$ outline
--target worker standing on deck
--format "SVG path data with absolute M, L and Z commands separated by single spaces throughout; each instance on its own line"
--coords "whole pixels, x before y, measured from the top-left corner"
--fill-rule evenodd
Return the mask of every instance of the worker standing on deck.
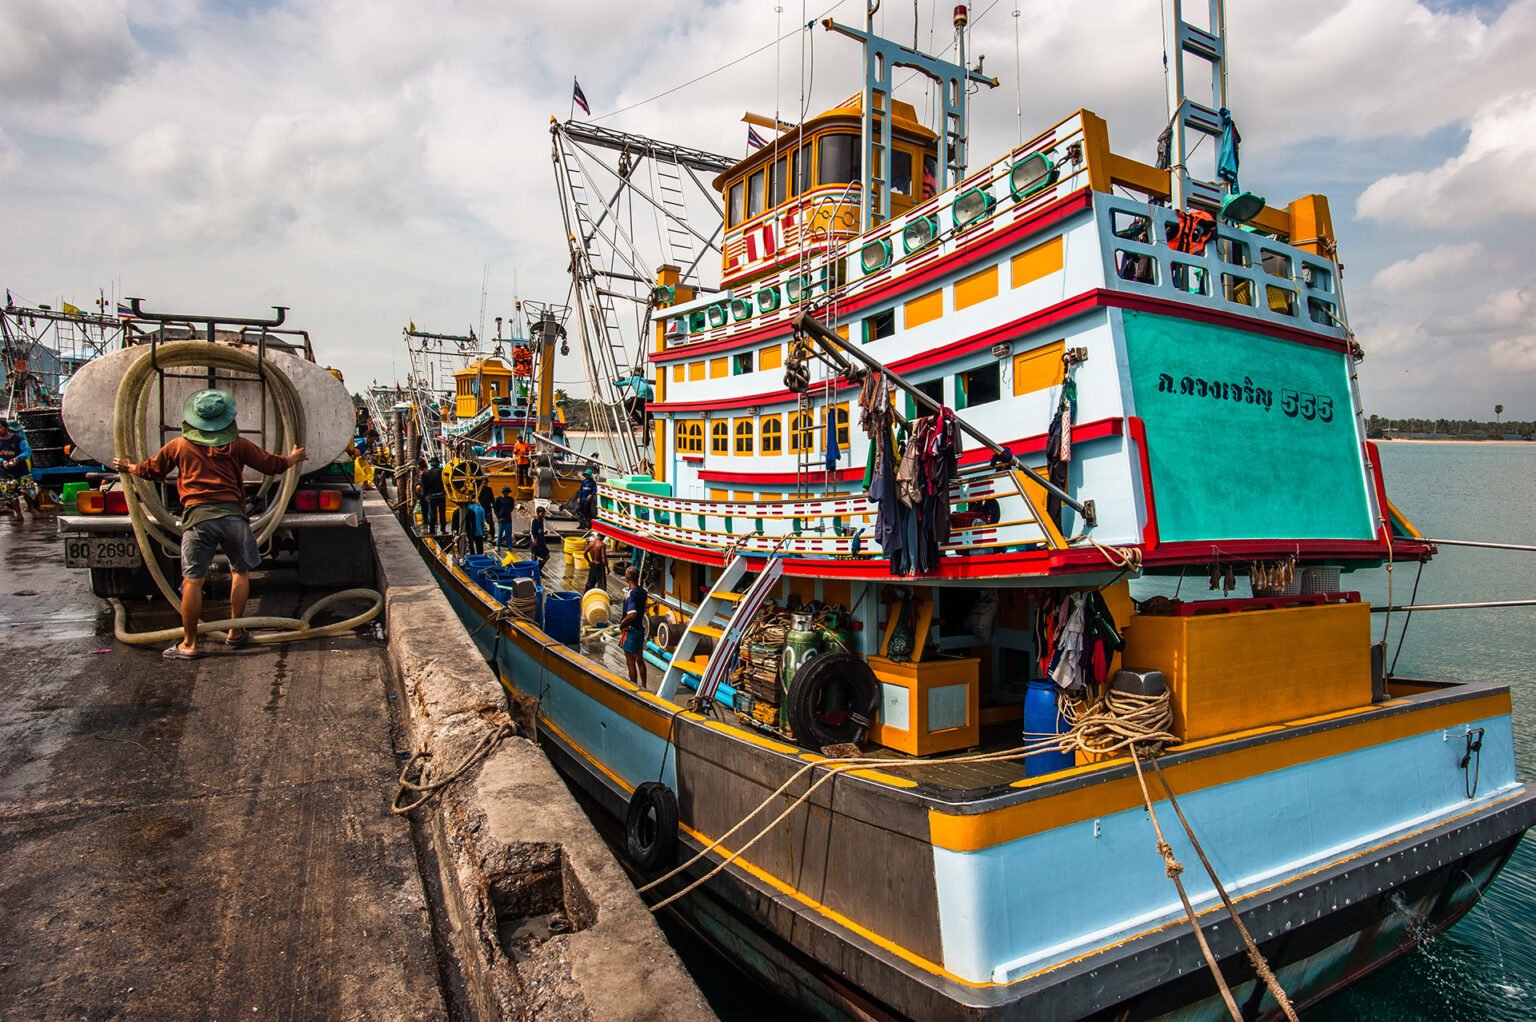
M 527 434 L 523 434 L 512 446 L 516 464 L 518 486 L 530 485 L 532 480 L 531 465 L 531 456 L 532 446 L 528 439 Z
M 498 548 L 508 548 L 512 546 L 513 540 L 512 534 L 513 522 L 516 505 L 510 486 L 502 486 L 501 495 L 495 498 L 493 508 L 497 527 L 496 544 Z
M 647 590 L 639 583 L 639 570 L 632 565 L 625 570 L 626 594 L 622 616 L 620 621 L 621 647 L 624 653 L 630 682 L 643 689 L 647 687 L 644 653 L 646 633 L 644 618 L 648 600 Z
M 428 534 L 441 533 L 446 530 L 445 518 L 446 496 L 442 475 L 442 467 L 439 459 L 434 456 L 422 478 L 421 485 L 423 500 L 423 527 Z
M 488 480 L 485 480 L 478 492 L 476 499 L 483 510 L 486 524 L 489 529 L 494 521 L 494 493 Z
M 546 531 L 546 508 L 542 505 L 537 508 L 530 528 L 531 552 L 538 566 L 538 578 L 542 579 L 546 563 L 549 557 L 549 550 Z
M 230 617 L 242 618 L 249 592 L 249 573 L 260 564 L 260 554 L 247 516 L 243 472 L 247 466 L 274 476 L 305 460 L 305 449 L 295 445 L 286 456 L 270 453 L 238 434 L 235 397 L 221 390 L 201 390 L 188 396 L 183 408 L 182 436 L 167 443 L 155 455 L 137 464 L 119 456 L 112 461 L 114 470 L 147 479 L 161 479 L 176 469 L 178 494 L 183 505 L 181 546 L 182 586 L 181 592 L 182 640 L 162 652 L 167 659 L 197 659 L 198 623 L 202 606 L 202 585 L 217 549 L 223 549 L 231 568 Z M 225 642 L 235 647 L 250 642 L 247 631 L 231 628 Z
M 578 525 L 580 529 L 586 530 L 591 528 L 596 509 L 597 487 L 592 468 L 583 469 L 583 475 L 576 494 Z
M 605 538 L 595 531 L 588 536 L 585 553 L 589 567 L 585 590 L 600 589 L 606 591 L 607 585 L 607 552 Z
M 465 539 L 467 554 L 484 554 L 484 535 L 488 516 L 483 506 L 478 501 L 465 504 L 458 512 L 457 524 Z

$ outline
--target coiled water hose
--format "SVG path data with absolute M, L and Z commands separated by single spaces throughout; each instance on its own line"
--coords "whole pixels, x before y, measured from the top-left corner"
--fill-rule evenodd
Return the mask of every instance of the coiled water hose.
M 265 379 L 276 410 L 276 441 L 279 450 L 294 444 L 303 445 L 306 432 L 304 410 L 296 388 L 286 373 L 251 350 L 194 341 L 179 341 L 158 346 L 151 357 L 136 359 L 119 384 L 114 409 L 114 455 L 139 463 L 151 453 L 146 431 L 152 386 L 159 369 L 192 366 L 253 373 Z M 330 594 L 315 602 L 298 617 L 254 616 L 199 622 L 198 634 L 229 630 L 246 630 L 255 643 L 276 643 L 344 634 L 374 619 L 383 609 L 383 595 L 371 588 L 354 588 Z M 146 565 L 158 588 L 172 605 L 180 607 L 181 593 L 166 577 L 154 552 L 156 546 L 178 546 L 181 528 L 150 482 L 124 472 L 120 477 L 136 540 Z M 296 488 L 301 471 L 296 464 L 282 474 L 276 498 L 251 523 L 258 545 L 268 542 L 276 530 Z M 115 638 L 131 646 L 156 644 L 184 636 L 181 627 L 134 633 L 127 630 L 125 605 L 113 597 Z M 371 607 L 356 616 L 319 627 L 310 626 L 314 616 L 331 605 L 357 599 L 371 599 Z M 263 482 L 263 492 L 270 490 L 270 479 Z M 255 630 L 276 630 L 254 635 Z

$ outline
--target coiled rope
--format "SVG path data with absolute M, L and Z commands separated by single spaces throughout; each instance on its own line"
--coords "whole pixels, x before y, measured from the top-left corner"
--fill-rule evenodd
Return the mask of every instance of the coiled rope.
M 396 815 L 405 815 L 424 804 L 443 790 L 476 763 L 489 756 L 504 739 L 516 734 L 516 726 L 509 720 L 501 720 L 481 738 L 480 742 L 460 762 L 439 780 L 428 780 L 432 754 L 428 749 L 414 753 L 402 766 L 395 795 L 392 801 L 391 812 Z M 408 779 L 411 772 L 419 763 L 421 768 L 418 778 L 415 782 Z M 408 804 L 400 805 L 400 797 L 409 791 L 414 797 Z
M 276 412 L 276 442 L 279 447 L 303 443 L 306 432 L 305 413 L 297 390 L 284 370 L 249 350 L 201 341 L 182 341 L 159 345 L 150 356 L 138 358 L 125 373 L 116 394 L 113 430 L 115 455 L 138 463 L 150 455 L 147 423 L 152 386 L 159 369 L 192 366 L 247 372 L 265 378 Z M 297 618 L 256 616 L 199 622 L 197 634 L 228 630 L 279 629 L 272 633 L 249 636 L 256 643 L 278 643 L 347 633 L 375 618 L 383 608 L 383 595 L 372 589 L 350 589 L 323 597 Z M 159 590 L 173 606 L 180 606 L 181 593 L 165 576 L 154 550 L 178 545 L 182 529 L 151 482 L 126 473 L 120 476 L 134 533 L 144 561 Z M 266 544 L 278 527 L 296 486 L 301 472 L 296 464 L 282 474 L 277 495 L 251 523 L 258 545 Z M 183 635 L 181 627 L 134 633 L 126 630 L 126 610 L 121 600 L 113 598 L 115 638 L 128 645 L 150 645 Z M 314 628 L 311 620 L 322 610 L 334 604 L 355 599 L 370 599 L 370 607 L 355 617 Z M 261 493 L 270 491 L 271 477 L 262 482 Z

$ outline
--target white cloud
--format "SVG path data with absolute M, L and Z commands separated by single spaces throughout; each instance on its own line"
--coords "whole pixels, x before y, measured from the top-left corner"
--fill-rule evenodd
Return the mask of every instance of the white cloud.
M 7 97 L 7 103 L 33 103 L 48 108 L 87 105 L 128 76 L 135 53 L 122 0 L 8 0 L 0 6 L 0 95 Z
M 1429 171 L 1390 175 L 1372 184 L 1359 198 L 1357 209 L 1360 216 L 1377 220 L 1389 220 L 1429 227 L 1455 227 L 1536 215 L 1536 192 L 1524 186 L 1536 155 L 1536 88 L 1500 97 L 1477 110 L 1471 121 L 1470 133 L 1462 152 Z
M 1476 263 L 1486 252 L 1481 242 L 1470 243 L 1441 245 L 1413 257 L 1397 261 L 1377 273 L 1370 283 L 1371 287 L 1386 292 L 1404 292 L 1415 291 L 1428 286 L 1442 286 L 1450 278 L 1460 279 L 1461 271 Z
M 19 166 L 22 159 L 22 153 L 18 144 L 0 127 L 0 182 L 8 177 Z

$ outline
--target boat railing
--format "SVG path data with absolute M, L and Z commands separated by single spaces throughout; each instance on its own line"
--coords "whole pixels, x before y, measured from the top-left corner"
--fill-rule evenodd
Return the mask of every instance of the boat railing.
M 697 548 L 716 550 L 737 549 L 765 553 L 779 548 L 791 556 L 825 556 L 847 558 L 879 558 L 886 555 L 873 534 L 879 507 L 863 493 L 830 494 L 763 501 L 707 499 L 653 495 L 609 484 L 599 484 L 599 519 L 623 530 Z M 966 555 L 1063 548 L 1068 543 L 1044 512 L 1027 479 L 1020 472 L 981 465 L 964 470 L 949 489 L 949 508 L 964 506 L 964 512 L 951 512 L 950 540 L 939 547 L 945 554 Z
M 1170 208 L 1112 195 L 1102 195 L 1095 205 L 1106 282 L 1110 288 L 1193 304 L 1339 338 L 1346 337 L 1334 264 L 1327 258 L 1270 237 L 1221 223 L 1200 254 L 1176 250 L 1168 241 L 1178 228 L 1178 213 Z

